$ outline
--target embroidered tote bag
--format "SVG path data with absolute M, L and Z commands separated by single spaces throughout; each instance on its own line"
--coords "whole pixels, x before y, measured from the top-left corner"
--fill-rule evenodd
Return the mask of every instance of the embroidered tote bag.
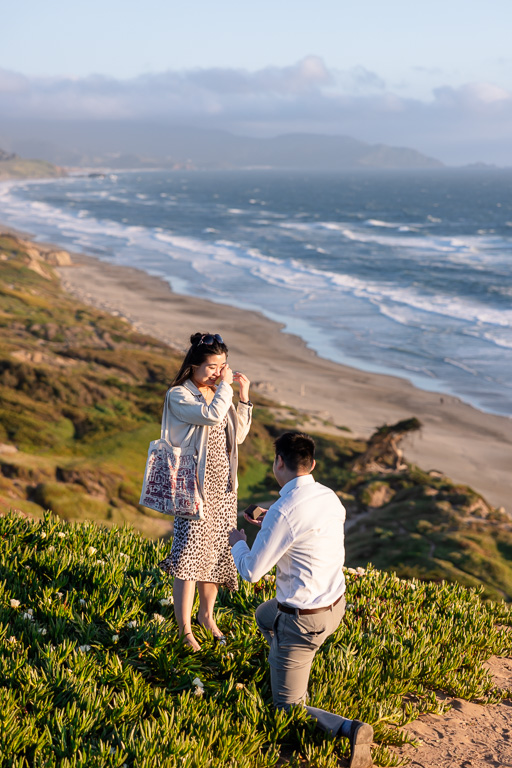
M 167 414 L 167 400 L 166 398 L 162 420 L 161 438 L 153 441 L 149 445 L 147 462 L 140 500 L 140 504 L 168 515 L 172 515 L 192 520 L 204 520 L 203 501 L 197 484 L 196 465 L 196 451 L 195 446 L 187 445 L 175 447 L 170 444 L 165 427 Z

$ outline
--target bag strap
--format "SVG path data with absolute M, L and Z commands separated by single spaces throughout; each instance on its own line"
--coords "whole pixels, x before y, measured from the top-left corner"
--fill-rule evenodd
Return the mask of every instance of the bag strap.
M 168 393 L 167 391 L 164 402 L 161 425 L 161 439 L 165 439 L 169 442 L 168 430 L 167 426 L 168 420 Z

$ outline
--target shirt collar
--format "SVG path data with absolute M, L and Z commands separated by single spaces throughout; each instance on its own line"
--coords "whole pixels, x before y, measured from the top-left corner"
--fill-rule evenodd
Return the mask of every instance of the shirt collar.
M 185 380 L 182 385 L 183 386 L 191 392 L 196 395 L 200 395 L 201 394 L 199 390 L 192 380 L 190 378 L 186 380 Z
M 281 489 L 279 493 L 281 497 L 282 496 L 286 495 L 296 488 L 315 483 L 315 478 L 310 474 L 305 475 L 301 475 L 294 478 L 285 484 Z
M 198 397 L 203 397 L 202 393 L 201 392 L 192 380 L 192 379 L 188 378 L 190 379 L 185 380 L 182 385 L 183 386 L 188 389 L 191 393 Z

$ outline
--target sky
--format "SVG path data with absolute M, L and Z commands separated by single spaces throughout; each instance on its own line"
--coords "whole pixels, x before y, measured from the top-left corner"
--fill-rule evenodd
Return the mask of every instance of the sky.
M 431 0 L 417 4 L 408 0 L 314 0 L 260 0 L 256 3 L 230 0 L 143 0 L 93 0 L 75 4 L 62 0 L 19 0 L 2 8 L 3 39 L 0 54 L 0 136 L 2 117 L 71 119 L 78 118 L 163 121 L 226 129 L 238 134 L 265 136 L 297 131 L 350 135 L 365 141 L 413 147 L 450 163 L 481 161 L 512 165 L 512 1 L 488 0 L 484 3 L 465 0 Z

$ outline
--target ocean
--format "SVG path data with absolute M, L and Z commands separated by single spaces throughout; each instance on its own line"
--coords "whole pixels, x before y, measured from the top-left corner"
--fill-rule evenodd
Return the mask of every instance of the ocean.
M 512 417 L 512 170 L 448 169 L 417 172 L 310 173 L 255 170 L 224 172 L 133 171 L 32 182 L 5 182 L 0 185 L 0 221 L 71 250 L 83 251 L 113 263 L 136 267 L 167 280 L 174 291 L 260 312 L 284 324 L 287 331 L 298 335 L 323 357 L 361 369 L 405 378 L 421 389 L 452 394 L 482 410 Z

